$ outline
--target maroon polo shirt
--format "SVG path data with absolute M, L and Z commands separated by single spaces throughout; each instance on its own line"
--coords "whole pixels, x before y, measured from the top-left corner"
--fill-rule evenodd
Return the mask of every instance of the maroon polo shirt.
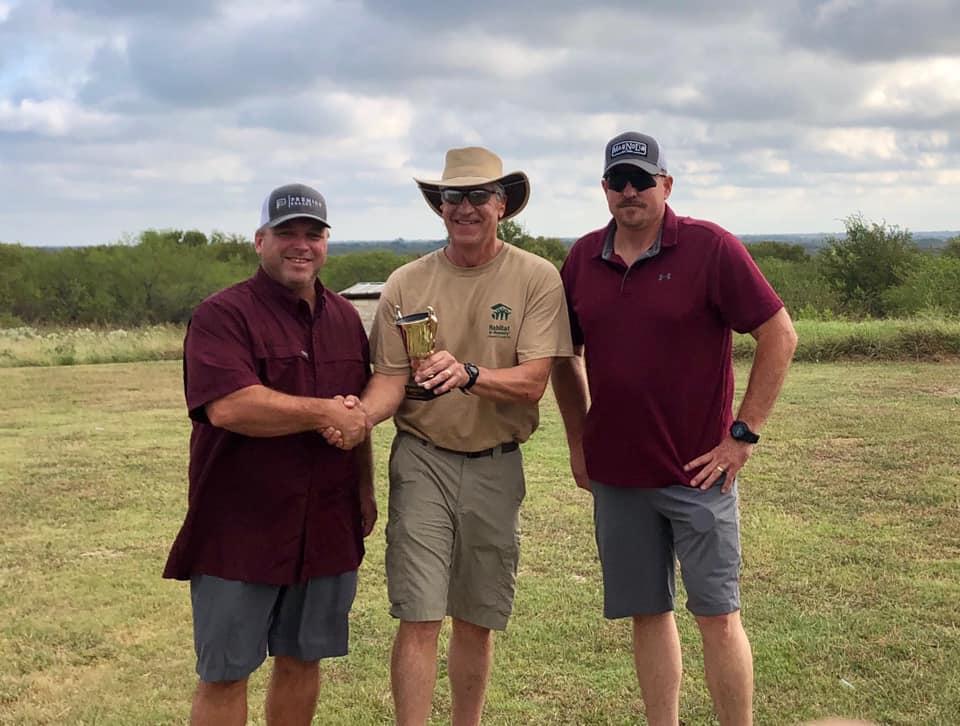
M 260 269 L 254 277 L 207 298 L 193 313 L 184 344 L 184 381 L 186 400 L 193 426 L 190 447 L 188 511 L 164 569 L 164 578 L 187 579 L 198 573 L 234 580 L 279 585 L 356 570 L 364 553 L 357 484 L 359 452 L 330 447 L 316 431 L 276 437 L 249 437 L 210 425 L 204 406 L 244 387 L 260 384 L 287 394 L 325 398 L 340 394 L 360 394 L 369 376 L 369 346 L 358 314 L 347 300 L 316 283 L 317 300 L 315 310 Z
M 784 306 L 738 239 L 713 223 L 675 215 L 667 206 L 659 240 L 650 254 L 628 267 L 613 250 L 614 221 L 578 240 L 571 248 L 561 273 L 568 301 L 574 345 L 584 345 L 591 404 L 586 420 L 583 443 L 588 475 L 593 480 L 613 486 L 655 488 L 690 481 L 682 465 L 715 447 L 726 435 L 731 424 L 734 387 L 731 329 L 741 332 L 753 331 Z

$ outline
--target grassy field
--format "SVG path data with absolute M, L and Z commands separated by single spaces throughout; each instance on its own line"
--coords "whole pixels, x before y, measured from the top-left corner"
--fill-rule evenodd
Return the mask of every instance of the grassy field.
M 960 705 L 960 491 L 957 457 L 960 441 L 960 365 L 949 363 L 796 364 L 773 419 L 741 483 L 744 536 L 744 617 L 755 651 L 757 724 L 792 724 L 833 713 L 889 724 L 957 724 Z M 188 588 L 160 578 L 160 571 L 184 511 L 188 424 L 183 409 L 178 362 L 0 369 L 4 400 L 0 421 L 0 724 L 179 724 L 185 721 L 194 681 Z M 523 549 L 515 618 L 499 640 L 485 724 L 623 724 L 644 722 L 630 660 L 628 623 L 603 621 L 588 495 L 575 490 L 568 473 L 561 429 L 553 401 L 546 401 L 542 428 L 524 448 L 529 494 L 523 510 Z M 370 541 L 352 621 L 352 654 L 325 666 L 318 724 L 386 724 L 391 720 L 387 656 L 395 625 L 386 612 L 382 520 Z M 702 675 L 698 637 L 690 615 L 678 613 L 686 655 L 681 714 L 687 726 L 714 723 Z M 377 431 L 379 498 L 385 511 L 383 485 L 388 429 Z M 262 723 L 263 672 L 252 681 L 251 723 Z M 441 678 L 433 723 L 444 724 L 450 697 Z
M 947 318 L 916 318 L 903 320 L 891 319 L 859 321 L 839 320 L 798 320 L 795 324 L 800 339 L 794 360 L 816 362 L 856 359 L 860 360 L 935 361 L 960 358 L 960 320 Z M 127 330 L 53 327 L 40 328 L 28 327 L 0 329 L 0 367 L 68 365 L 181 359 L 184 329 L 181 325 L 166 324 L 140 327 Z M 748 335 L 735 336 L 734 356 L 740 360 L 753 356 L 754 340 Z

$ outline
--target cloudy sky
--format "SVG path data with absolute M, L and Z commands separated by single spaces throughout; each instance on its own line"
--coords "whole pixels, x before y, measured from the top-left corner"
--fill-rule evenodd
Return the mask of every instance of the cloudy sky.
M 842 218 L 856 212 L 914 230 L 960 229 L 960 0 L 898 0 L 696 0 L 608 2 L 488 0 L 481 2 L 405 0 L 164 0 L 0 0 L 0 241 L 46 245 L 108 243 L 147 228 L 194 228 L 252 235 L 262 199 L 275 185 L 298 180 L 315 186 L 327 196 L 334 239 L 438 238 L 443 228 L 416 192 L 411 176 L 439 177 L 447 147 L 479 144 L 499 152 L 507 171 L 522 169 L 532 178 L 533 197 L 519 220 L 534 234 L 575 237 L 607 221 L 599 183 L 604 143 L 622 130 L 646 131 L 661 140 L 675 181 L 672 205 L 678 213 L 705 217 L 741 234 L 842 231 Z

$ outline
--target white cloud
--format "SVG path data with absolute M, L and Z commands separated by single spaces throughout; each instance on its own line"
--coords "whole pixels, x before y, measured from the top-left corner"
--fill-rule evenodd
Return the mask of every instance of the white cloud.
M 187 185 L 204 185 L 224 183 L 238 183 L 249 182 L 255 178 L 255 173 L 246 160 L 236 155 L 213 154 L 205 156 L 197 152 L 196 157 L 182 161 L 168 161 L 158 162 L 152 159 L 148 165 L 135 168 L 130 171 L 131 178 L 140 181 L 161 181 L 167 183 Z
M 480 34 L 451 33 L 439 47 L 437 62 L 462 72 L 478 72 L 482 75 L 492 72 L 498 77 L 504 79 L 522 79 L 536 76 L 558 67 L 568 55 L 566 48 L 534 48 L 510 39 Z
M 960 194 L 960 43 L 945 0 L 909 3 L 832 0 L 813 4 L 774 0 L 764 6 L 737 0 L 721 6 L 701 0 L 652 6 L 608 0 L 588 5 L 567 0 L 526 4 L 502 0 L 467 9 L 414 0 L 290 0 L 274 7 L 259 0 L 174 0 L 159 4 L 117 3 L 107 0 L 0 1 L 0 198 L 1 236 L 36 243 L 101 242 L 154 225 L 248 233 L 265 190 L 294 179 L 317 185 L 329 199 L 337 239 L 438 237 L 443 231 L 420 198 L 410 177 L 438 177 L 448 147 L 479 144 L 497 151 L 508 169 L 525 169 L 534 185 L 530 205 L 521 218 L 531 233 L 570 237 L 602 225 L 608 212 L 599 187 L 604 142 L 625 129 L 645 130 L 660 139 L 676 181 L 672 202 L 679 213 L 712 219 L 738 233 L 840 230 L 839 220 L 858 210 L 913 228 L 960 228 L 955 200 Z M 31 188 L 58 209 L 58 223 L 38 228 L 30 206 L 11 203 L 21 188 Z M 616 30 L 653 28 L 640 42 L 611 42 Z M 214 208 L 200 200 L 222 198 Z
M 926 116 L 939 113 L 952 112 L 960 115 L 960 58 L 936 58 L 923 61 L 907 61 L 895 64 L 886 70 L 875 82 L 865 95 L 864 103 L 868 110 L 883 112 L 891 110 Z
M 818 26 L 822 27 L 827 26 L 848 15 L 853 11 L 860 10 L 864 4 L 864 0 L 828 0 L 818 6 L 815 11 L 815 21 Z
M 62 137 L 84 131 L 98 131 L 109 129 L 117 120 L 110 115 L 83 108 L 68 100 L 56 99 L 37 101 L 25 99 L 15 104 L 8 100 L 0 99 L 0 131 L 15 132 L 32 132 L 45 136 Z
M 960 193 L 960 168 L 941 171 L 934 175 L 934 182 L 939 185 L 955 187 L 956 191 Z
M 891 129 L 855 128 L 851 129 L 830 129 L 819 132 L 811 132 L 809 138 L 811 143 L 818 143 L 823 148 L 835 154 L 857 159 L 866 158 L 893 159 L 899 155 L 899 138 L 897 133 Z

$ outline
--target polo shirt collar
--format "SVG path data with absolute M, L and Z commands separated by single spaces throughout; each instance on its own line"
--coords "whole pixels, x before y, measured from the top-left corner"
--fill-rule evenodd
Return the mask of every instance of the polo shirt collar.
M 676 246 L 678 235 L 678 224 L 676 216 L 669 205 L 665 205 L 664 216 L 654 244 L 638 258 L 637 262 L 657 256 L 662 248 Z M 611 219 L 604 233 L 599 251 L 594 256 L 606 261 L 610 260 L 614 253 L 614 238 L 617 227 L 615 220 Z
M 614 240 L 616 229 L 616 224 L 614 220 L 610 222 L 604 236 L 604 240 L 600 256 L 605 261 L 610 261 L 612 257 L 615 253 L 614 248 Z M 660 252 L 662 243 L 662 234 L 663 230 L 661 226 L 653 245 L 638 257 L 635 262 L 637 262 L 654 257 Z
M 300 304 L 305 302 L 296 294 L 269 276 L 259 265 L 253 279 L 254 288 L 260 293 L 295 313 L 300 310 Z M 315 313 L 325 308 L 326 298 L 326 290 L 318 278 L 314 282 L 316 296 Z

